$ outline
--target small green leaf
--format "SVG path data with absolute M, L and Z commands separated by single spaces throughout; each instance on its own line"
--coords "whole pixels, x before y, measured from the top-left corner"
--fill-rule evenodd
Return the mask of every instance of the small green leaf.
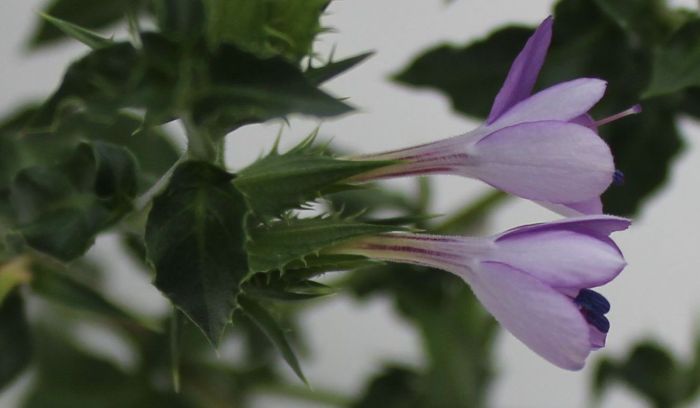
M 302 382 L 307 383 L 307 382 L 297 358 L 287 339 L 283 329 L 279 325 L 268 311 L 255 302 L 245 297 L 240 297 L 239 302 L 245 314 L 266 334 L 268 338 L 275 346 L 279 351 L 284 359 Z
M 261 272 L 284 269 L 287 265 L 294 261 L 301 262 L 307 257 L 320 254 L 323 250 L 360 236 L 392 231 L 396 231 L 397 227 L 356 222 L 349 220 L 326 218 L 313 218 L 311 219 L 293 219 L 276 221 L 267 225 L 258 226 L 250 231 L 250 240 L 247 245 L 250 270 L 256 272 Z
M 369 57 L 370 57 L 375 53 L 371 52 L 361 54 L 338 61 L 331 62 L 319 67 L 310 67 L 304 72 L 309 81 L 314 84 L 321 84 L 339 75 L 361 63 Z
M 67 139 L 73 141 L 82 139 L 105 142 L 115 146 L 122 146 L 135 156 L 138 166 L 138 192 L 143 192 L 162 176 L 176 161 L 181 153 L 172 141 L 171 137 L 162 129 L 156 128 L 141 129 L 142 120 L 132 115 L 121 113 L 106 120 L 84 113 L 75 113 L 65 118 L 60 124 L 55 134 L 48 135 L 52 138 Z M 36 139 L 35 144 L 45 144 L 48 137 L 39 138 L 35 135 L 27 135 L 22 139 Z
M 208 20 L 207 35 L 211 44 L 216 45 L 226 42 L 231 43 L 262 56 L 281 55 L 289 59 L 296 61 L 310 54 L 314 39 L 322 30 L 319 20 L 329 0 L 205 0 Z
M 156 269 L 155 284 L 171 301 L 180 310 L 199 327 L 213 345 L 217 345 L 226 326 L 230 322 L 241 283 L 249 275 L 244 246 L 243 221 L 247 209 L 242 195 L 236 190 L 231 181 L 234 176 L 205 162 L 187 161 L 176 168 L 166 190 L 155 199 L 148 218 L 145 239 L 148 257 Z
M 297 208 L 306 203 L 314 200 L 327 192 L 336 192 L 343 188 L 342 182 L 356 175 L 391 164 L 386 161 L 354 161 L 335 158 L 321 148 L 313 146 L 314 134 L 284 154 L 280 154 L 274 149 L 266 156 L 241 171 L 234 183 L 246 198 L 252 211 L 263 216 L 278 216 L 288 210 Z
M 36 114 L 37 108 L 31 105 L 12 114 L 0 124 L 0 195 L 4 192 L 20 170 L 38 165 L 66 160 L 80 143 L 86 140 L 99 141 L 127 148 L 135 157 L 138 164 L 138 191 L 143 192 L 162 176 L 178 159 L 180 152 L 163 129 L 157 128 L 142 129 L 135 135 L 142 125 L 142 120 L 131 114 L 121 113 L 106 120 L 84 112 L 70 114 L 61 121 L 54 132 L 43 132 L 27 133 L 22 131 Z
M 685 88 L 700 86 L 700 18 L 689 21 L 678 30 L 655 54 L 651 81 L 644 94 L 646 98 L 677 92 Z
M 32 344 L 28 327 L 24 311 L 24 306 L 23 301 L 18 292 L 15 291 L 0 302 L 0 350 L 3 350 L 0 354 L 0 390 L 6 386 L 20 374 L 28 365 L 30 361 L 32 353 Z
M 270 282 L 270 275 L 264 275 L 257 279 L 251 278 L 244 289 L 246 295 L 263 299 L 283 301 L 303 301 L 331 295 L 337 291 L 328 286 L 312 281 L 308 280 L 292 283 L 288 283 L 281 279 L 274 279 Z
M 196 91 L 197 99 L 193 102 L 194 120 L 206 127 L 217 129 L 225 133 L 243 125 L 281 117 L 291 113 L 296 113 L 319 117 L 332 117 L 352 111 L 352 107 L 319 89 L 307 79 L 299 68 L 280 57 L 262 57 L 228 44 L 219 47 L 206 62 L 208 66 L 210 86 Z
M 129 42 L 115 42 L 108 46 L 94 50 L 69 66 L 58 88 L 40 108 L 29 127 L 29 131 L 35 132 L 56 128 L 61 117 L 76 111 L 85 111 L 96 117 L 101 117 L 103 121 L 109 121 L 124 108 L 137 108 L 146 110 L 146 116 L 151 121 L 146 125 L 157 124 L 172 120 L 183 84 L 179 83 L 181 51 L 177 44 L 155 33 L 145 33 L 141 35 L 142 48 L 137 49 Z
M 293 282 L 302 282 L 306 279 L 318 276 L 324 273 L 345 270 L 351 270 L 378 264 L 377 262 L 362 256 L 349 255 L 329 254 L 324 254 L 309 256 L 293 261 L 284 266 L 284 270 L 283 279 Z
M 116 23 L 123 18 L 126 12 L 132 7 L 138 7 L 139 3 L 146 3 L 142 0 L 102 0 L 98 1 L 90 0 L 52 0 L 44 10 L 43 13 L 73 24 L 90 29 L 103 29 Z M 65 32 L 46 20 L 42 20 L 33 33 L 29 46 L 36 47 L 50 44 L 65 38 Z
M 73 38 L 81 42 L 91 48 L 94 49 L 105 47 L 112 44 L 111 40 L 103 37 L 96 33 L 82 27 L 61 19 L 57 18 L 45 13 L 40 13 L 40 16 L 45 20 L 59 29 L 68 36 Z

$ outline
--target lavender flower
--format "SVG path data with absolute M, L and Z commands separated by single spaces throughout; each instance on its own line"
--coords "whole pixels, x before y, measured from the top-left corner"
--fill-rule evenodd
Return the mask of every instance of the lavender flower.
M 384 178 L 428 174 L 453 174 L 479 179 L 499 189 L 524 198 L 530 199 L 567 216 L 603 213 L 599 196 L 612 182 L 615 169 L 611 152 L 606 143 L 596 134 L 596 127 L 640 110 L 638 105 L 620 114 L 596 122 L 586 113 L 604 96 L 606 81 L 593 78 L 581 78 L 558 84 L 531 95 L 532 90 L 544 61 L 552 37 L 552 20 L 550 16 L 539 26 L 515 60 L 501 89 L 497 95 L 487 120 L 481 127 L 459 136 L 410 148 L 356 157 L 357 160 L 395 160 L 399 163 L 356 176 L 352 181 L 365 181 Z
M 630 223 L 627 219 L 612 216 L 598 215 L 566 219 L 562 221 L 519 227 L 492 237 L 484 238 L 398 233 L 392 233 L 360 238 L 333 250 L 337 253 L 360 255 L 381 260 L 422 265 L 445 270 L 458 275 L 470 285 L 474 293 L 486 309 L 507 329 L 531 349 L 550 362 L 564 369 L 577 370 L 582 368 L 590 351 L 603 347 L 610 325 L 605 315 L 611 309 L 608 300 L 590 288 L 601 286 L 615 278 L 626 265 L 620 250 L 609 237 L 612 232 L 626 229 Z

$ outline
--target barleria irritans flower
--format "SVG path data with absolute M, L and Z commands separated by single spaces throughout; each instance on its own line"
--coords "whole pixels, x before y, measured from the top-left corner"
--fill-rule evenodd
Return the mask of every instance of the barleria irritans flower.
M 531 349 L 550 362 L 564 369 L 577 370 L 582 368 L 590 351 L 603 347 L 610 324 L 605 315 L 611 309 L 608 301 L 601 295 L 590 289 L 608 283 L 622 271 L 626 263 L 618 247 L 608 236 L 613 232 L 626 229 L 631 221 L 620 217 L 601 215 L 593 215 L 519 227 L 491 237 L 442 236 L 406 233 L 387 233 L 355 239 L 333 249 L 334 253 L 358 255 L 380 260 L 421 265 L 446 270 L 459 276 L 468 284 L 484 307 L 508 330 Z
M 511 194 L 538 202 L 548 208 L 567 216 L 602 213 L 600 196 L 613 181 L 615 166 L 609 146 L 596 134 L 597 126 L 640 111 L 638 105 L 612 117 L 594 121 L 587 112 L 603 97 L 607 82 L 594 78 L 580 78 L 557 84 L 531 95 L 551 41 L 553 21 L 551 17 L 545 20 L 530 38 L 513 63 L 502 87 L 496 97 L 486 122 L 477 129 L 458 136 L 418 146 L 376 154 L 357 156 L 355 160 L 395 160 L 399 163 L 374 170 L 354 177 L 352 181 L 364 181 L 413 175 L 438 174 L 454 174 L 478 179 Z

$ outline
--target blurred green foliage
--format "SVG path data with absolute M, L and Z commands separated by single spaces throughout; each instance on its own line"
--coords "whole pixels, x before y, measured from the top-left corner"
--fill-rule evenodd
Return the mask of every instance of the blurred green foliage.
M 0 122 L 0 350 L 0 387 L 6 387 L 31 366 L 33 375 L 22 407 L 242 407 L 259 393 L 273 393 L 334 406 L 375 407 L 486 407 L 495 370 L 492 351 L 498 327 L 459 278 L 426 268 L 378 264 L 359 257 L 326 254 L 324 249 L 363 234 L 419 228 L 449 234 L 476 232 L 507 196 L 490 192 L 439 222 L 430 216 L 431 190 L 427 180 L 418 180 L 416 195 L 379 187 L 351 188 L 345 180 L 381 164 L 339 159 L 327 146 L 315 146 L 313 135 L 283 154 L 276 149 L 236 175 L 229 172 L 223 160 L 224 137 L 242 126 L 298 113 L 318 118 L 337 117 L 353 109 L 321 88 L 322 83 L 353 68 L 371 54 L 320 62 L 312 46 L 319 35 L 329 31 L 322 22 L 329 0 L 53 0 L 46 6 L 28 45 L 34 52 L 67 39 L 80 41 L 89 49 L 68 67 L 55 92 L 36 104 L 20 107 Z M 634 214 L 664 181 L 683 143 L 676 122 L 681 113 L 700 117 L 700 43 L 697 12 L 671 9 L 661 0 L 561 0 L 555 5 L 555 38 L 538 86 L 583 76 L 599 76 L 609 81 L 608 95 L 593 113 L 599 117 L 641 101 L 645 113 L 602 128 L 627 182 L 605 194 L 606 210 L 619 214 Z M 306 351 L 296 321 L 305 308 L 344 288 L 361 300 L 380 295 L 391 298 L 400 316 L 415 327 L 422 340 L 427 362 L 420 367 L 392 361 L 366 384 L 364 393 L 350 397 L 289 382 L 277 366 L 279 355 L 304 382 L 298 350 Z M 512 60 L 532 30 L 527 27 L 506 27 L 468 45 L 441 45 L 424 53 L 394 77 L 403 84 L 434 88 L 447 94 L 457 111 L 475 117 L 485 116 Z M 604 359 L 598 368 L 594 389 L 599 395 L 613 382 L 623 382 L 660 408 L 690 401 L 698 391 L 698 363 L 683 364 L 655 344 L 640 344 L 626 360 Z M 85 254 L 98 236 L 108 231 L 118 235 L 124 251 L 173 304 L 173 313 L 149 318 L 113 300 L 102 269 Z M 131 364 L 117 364 L 84 344 L 74 329 L 81 324 L 99 324 L 124 341 L 135 358 Z M 163 124 L 179 119 L 187 133 L 187 151 L 178 149 Z M 239 359 L 217 358 L 210 343 L 241 350 Z M 326 286 L 315 279 L 323 273 L 342 270 L 353 271 Z M 295 211 L 319 202 L 323 217 L 301 218 Z M 114 38 L 100 34 L 117 26 L 130 26 L 130 38 Z
M 693 359 L 680 359 L 674 356 L 661 345 L 651 340 L 641 341 L 635 345 L 627 357 L 622 359 L 606 358 L 599 361 L 594 373 L 593 391 L 595 397 L 600 398 L 610 386 L 616 383 L 621 383 L 641 396 L 652 406 L 656 408 L 667 407 L 667 408 L 688 406 L 697 398 L 700 387 L 700 338 L 696 338 Z

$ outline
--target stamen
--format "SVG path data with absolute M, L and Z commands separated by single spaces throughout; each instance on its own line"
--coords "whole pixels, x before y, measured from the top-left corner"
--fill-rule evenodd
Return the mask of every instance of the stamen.
M 587 322 L 603 333 L 607 333 L 610 328 L 610 323 L 608 319 L 604 315 L 591 312 L 587 310 L 583 309 L 582 313 Z
M 582 289 L 573 301 L 582 308 L 601 315 L 610 312 L 610 303 L 605 297 L 598 293 L 592 290 L 588 289 Z
M 603 333 L 607 333 L 610 327 L 610 323 L 604 315 L 610 310 L 610 304 L 604 296 L 590 289 L 582 289 L 574 300 L 574 303 L 579 306 L 581 312 L 587 322 Z
M 637 104 L 627 109 L 618 113 L 599 120 L 595 122 L 595 126 L 598 127 L 609 123 L 627 116 L 640 113 L 642 109 L 641 105 Z
M 623 185 L 625 181 L 625 177 L 624 173 L 620 170 L 619 169 L 614 172 L 613 179 L 613 184 L 617 186 L 619 186 Z

